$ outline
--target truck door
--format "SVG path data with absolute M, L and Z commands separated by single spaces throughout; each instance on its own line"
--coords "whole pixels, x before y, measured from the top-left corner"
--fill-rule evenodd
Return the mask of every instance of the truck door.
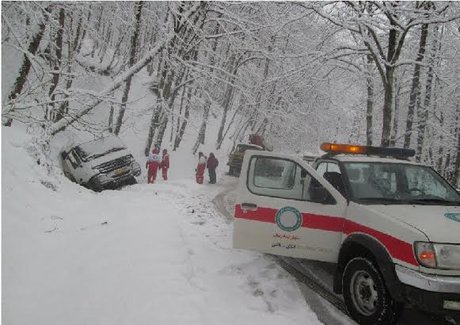
M 233 244 L 235 248 L 249 249 L 271 254 L 311 259 L 330 262 L 336 262 L 341 241 L 346 202 L 342 195 L 320 176 L 305 162 L 298 158 L 266 152 L 247 151 L 244 159 L 235 209 Z

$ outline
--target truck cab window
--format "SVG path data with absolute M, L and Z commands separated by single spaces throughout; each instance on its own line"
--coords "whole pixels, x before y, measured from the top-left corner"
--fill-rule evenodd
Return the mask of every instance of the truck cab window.
M 331 162 L 322 162 L 318 164 L 317 168 L 317 172 L 327 180 L 332 186 L 344 196 L 346 196 L 346 192 L 344 182 L 338 164 Z
M 327 190 L 318 182 L 303 168 L 293 161 L 284 159 L 260 156 L 251 158 L 248 179 L 248 188 L 252 193 L 260 195 L 290 199 L 316 202 L 320 203 L 333 202 L 334 200 Z

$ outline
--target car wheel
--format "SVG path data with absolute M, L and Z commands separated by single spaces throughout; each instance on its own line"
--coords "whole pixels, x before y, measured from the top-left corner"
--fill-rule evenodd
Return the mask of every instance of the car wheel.
M 345 267 L 342 278 L 343 286 L 343 295 L 347 310 L 353 319 L 360 324 L 394 324 L 398 318 L 401 310 L 402 305 L 392 298 L 385 285 L 383 278 L 378 269 L 369 259 L 361 257 L 357 257 L 350 260 Z
M 128 185 L 132 185 L 137 184 L 137 181 L 135 177 L 132 177 L 128 179 L 127 184 Z
M 86 187 L 94 191 L 95 192 L 100 192 L 104 190 L 103 186 L 100 183 L 100 182 L 93 177 L 89 182 L 84 185 Z
M 235 170 L 234 172 L 234 167 L 230 166 L 229 169 L 229 174 L 230 176 L 234 176 Z

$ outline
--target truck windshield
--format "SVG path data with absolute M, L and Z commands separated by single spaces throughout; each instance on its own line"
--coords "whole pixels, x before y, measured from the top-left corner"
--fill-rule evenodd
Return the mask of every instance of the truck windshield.
M 460 194 L 451 187 L 446 180 L 445 180 L 431 168 L 426 166 L 397 163 L 357 162 L 344 162 L 343 164 L 351 192 L 351 196 L 352 200 L 363 204 L 408 204 L 431 205 L 460 205 Z
M 115 137 L 108 137 L 85 143 L 78 145 L 75 149 L 81 159 L 85 162 L 92 160 L 105 155 L 111 152 L 119 151 L 125 149 L 125 147 L 121 140 Z

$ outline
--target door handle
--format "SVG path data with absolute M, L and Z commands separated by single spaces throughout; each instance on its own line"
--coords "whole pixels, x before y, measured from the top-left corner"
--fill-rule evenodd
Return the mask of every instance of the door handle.
M 241 206 L 243 210 L 250 211 L 254 211 L 258 209 L 256 208 L 258 208 L 256 204 L 250 203 L 242 203 Z

